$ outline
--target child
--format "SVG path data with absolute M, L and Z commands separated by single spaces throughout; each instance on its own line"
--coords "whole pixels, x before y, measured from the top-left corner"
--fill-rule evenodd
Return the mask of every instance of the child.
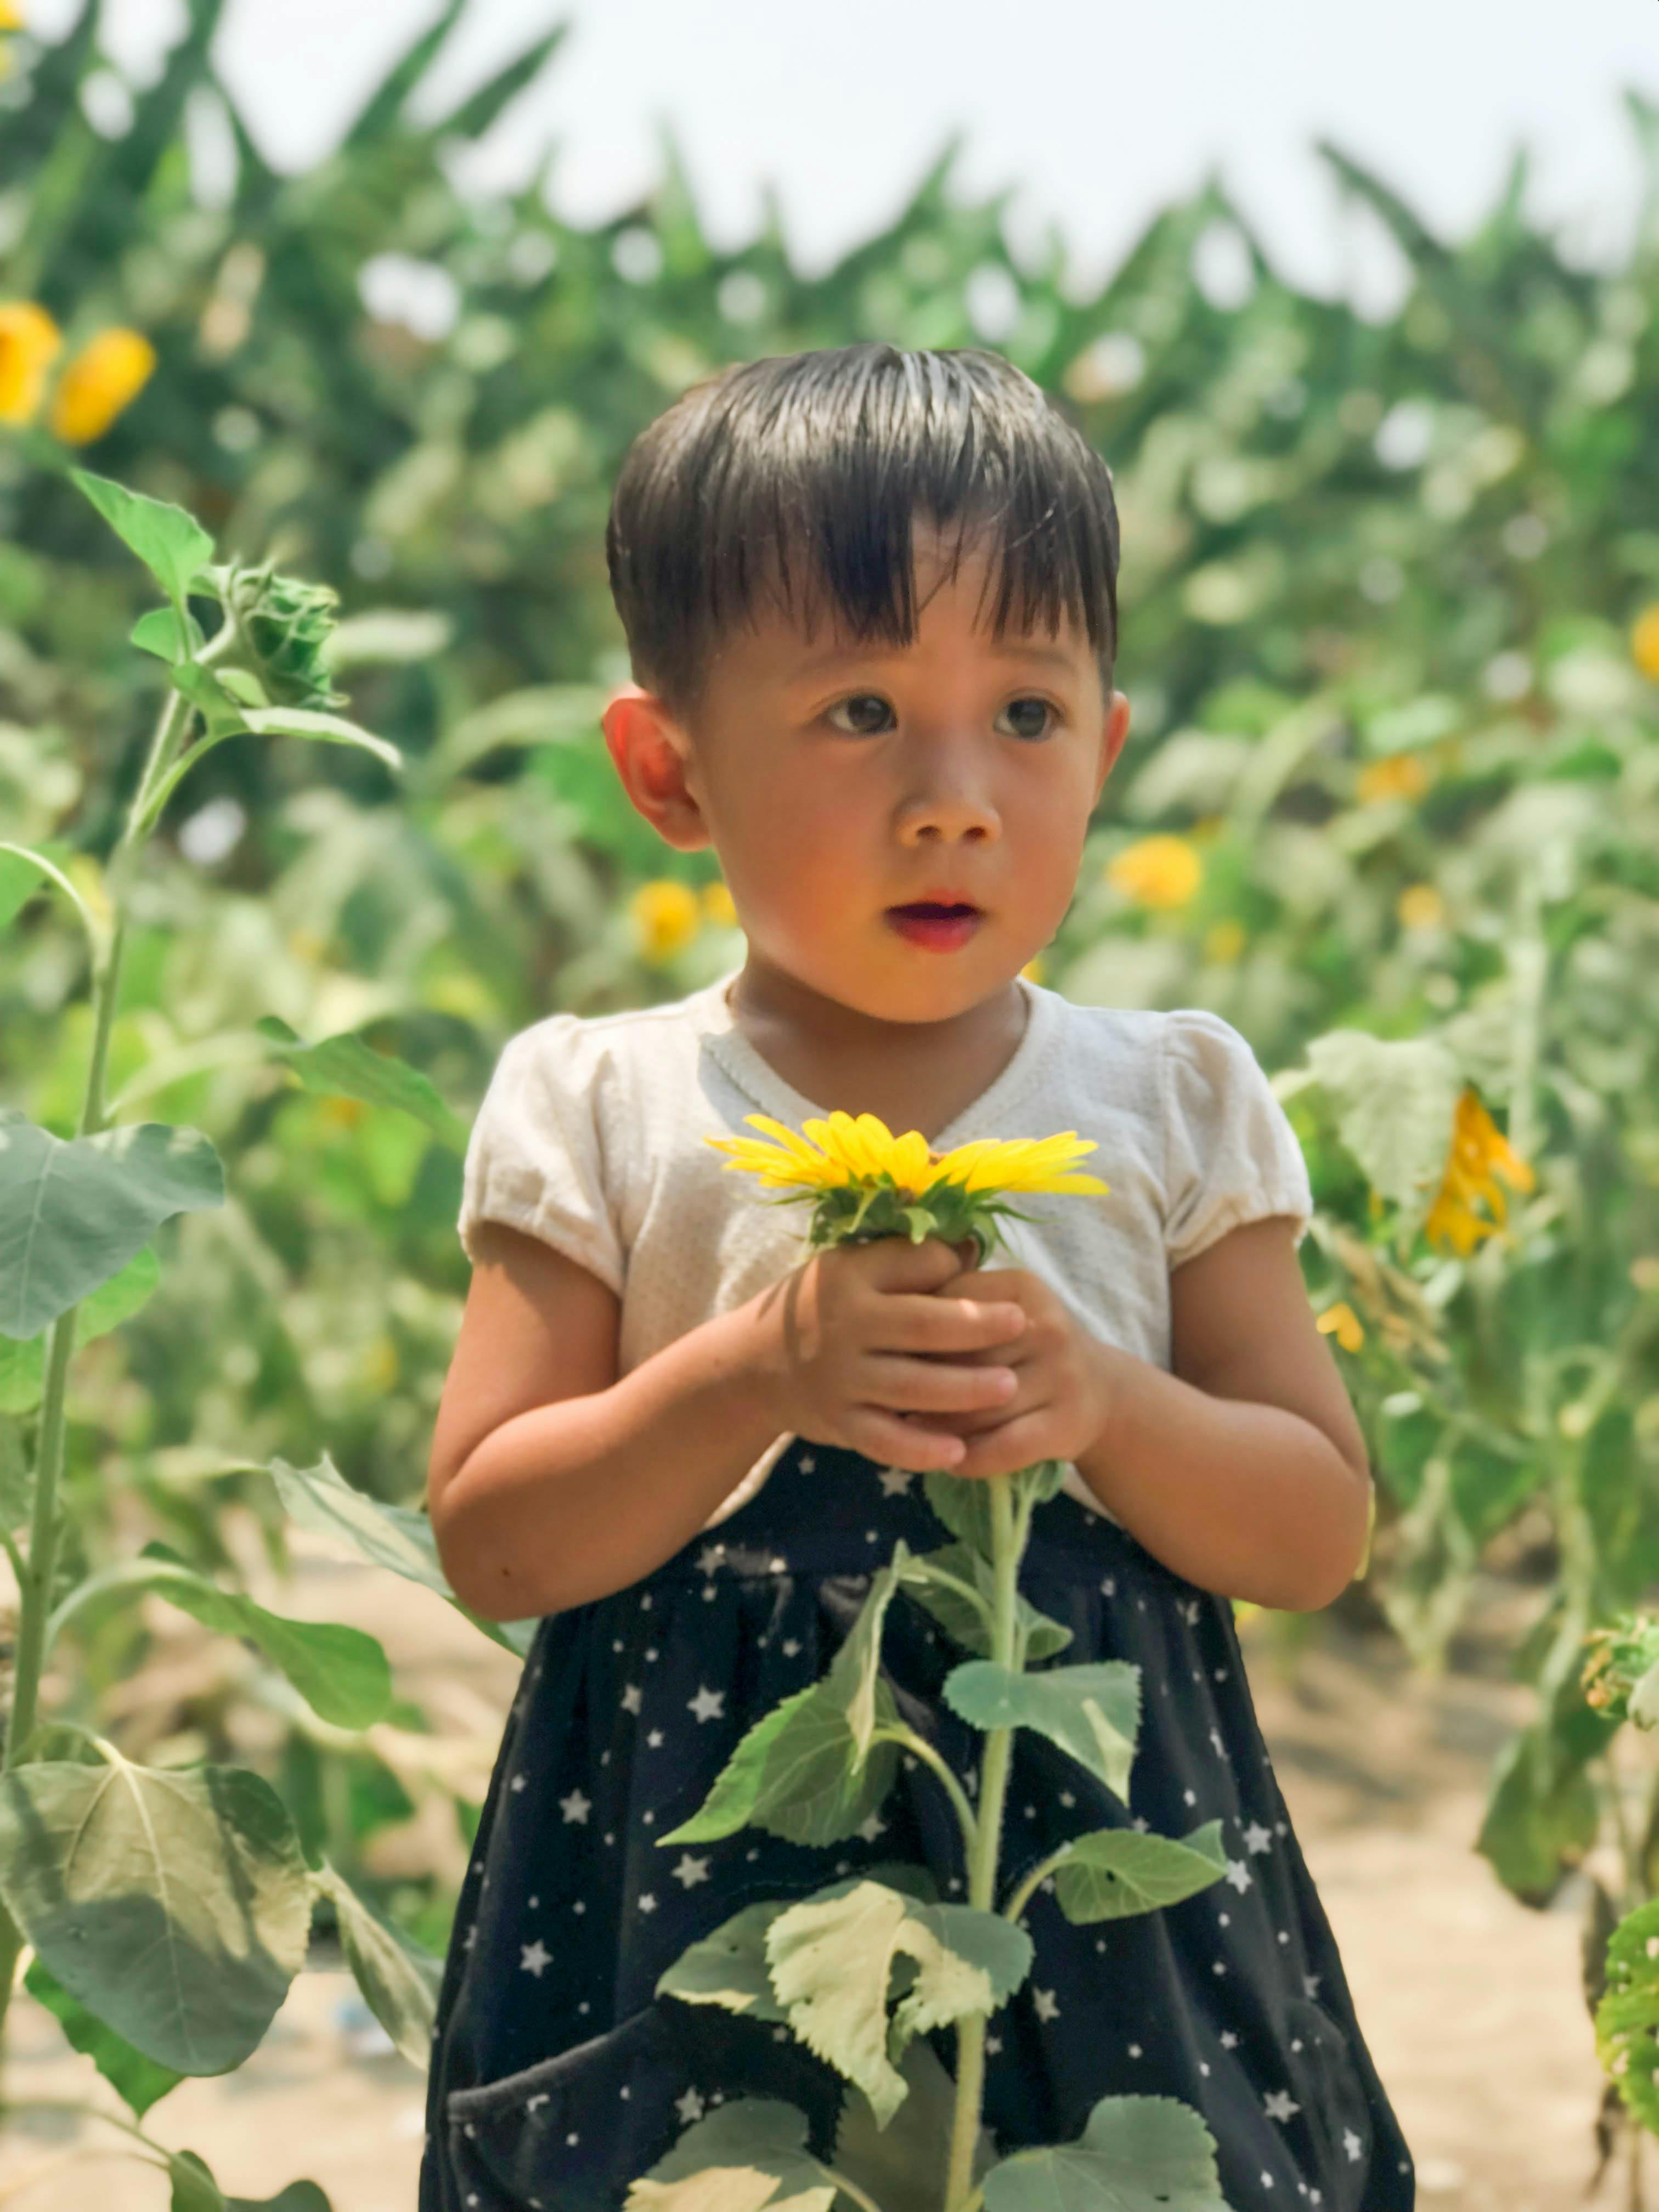
M 921 1552 L 950 1540 L 924 1499 L 922 1470 L 982 1476 L 1063 1458 L 1066 1488 L 1036 1513 L 1021 1590 L 1073 1632 L 1061 1664 L 1119 1657 L 1139 1668 L 1143 1718 L 1127 1807 L 1042 1735 L 1018 1731 L 1000 1864 L 1006 1885 L 1067 1837 L 1114 1824 L 1178 1838 L 1219 1819 L 1228 1877 L 1163 1911 L 1078 1927 L 1040 1890 L 1027 1911 L 1034 1971 L 988 2026 L 984 2118 L 1000 2151 L 1073 2140 L 1103 2094 L 1167 2094 L 1205 2115 L 1229 2207 L 1408 2212 L 1412 2161 L 1356 2022 L 1338 1954 L 1267 1758 L 1233 1626 L 1231 1595 L 1310 1610 L 1358 1565 L 1368 1476 L 1356 1423 L 1308 1308 L 1293 1251 L 1312 1212 L 1302 1152 L 1245 1040 L 1217 1015 L 1074 1005 L 1024 972 L 1065 916 L 1092 808 L 1127 733 L 1128 702 L 1115 690 L 1117 520 L 1106 467 L 1032 382 L 994 355 L 855 345 L 732 368 L 685 393 L 634 443 L 616 488 L 606 549 L 635 678 L 605 714 L 606 744 L 632 802 L 672 847 L 716 849 L 749 946 L 743 965 L 674 1003 L 593 1018 L 550 1015 L 505 1047 L 471 1134 L 459 1233 L 476 1269 L 432 1449 L 431 1514 L 444 1565 L 461 1596 L 494 1619 L 540 1618 L 477 1835 L 442 1983 L 430 2075 L 421 2212 L 600 2212 L 722 2098 L 777 2096 L 805 2110 L 827 2156 L 845 2085 L 783 2030 L 653 1993 L 662 1971 L 738 1910 L 889 1862 L 927 1865 L 943 1899 L 964 1895 L 963 1843 L 938 1777 L 907 1756 L 891 1795 L 845 1847 L 813 1850 L 752 1827 L 695 1850 L 655 1844 L 699 1807 L 746 1729 L 824 1671 L 897 1537 Z M 803 1255 L 807 1205 L 781 1206 L 706 1139 L 749 1135 L 757 1111 L 796 1128 L 836 1107 L 922 1132 L 931 1146 L 1076 1130 L 1110 1195 L 1028 1197 L 988 1271 L 933 1237 Z M 905 1715 L 965 1777 L 981 1741 L 939 1693 L 962 1650 L 902 1595 L 889 1610 L 882 1662 Z M 1206 1395 L 1172 1368 L 1222 1371 L 1237 1386 Z M 974 907 L 957 921 L 901 914 L 921 902 Z M 1302 1425 L 1265 1407 L 1278 1389 L 1309 1409 Z

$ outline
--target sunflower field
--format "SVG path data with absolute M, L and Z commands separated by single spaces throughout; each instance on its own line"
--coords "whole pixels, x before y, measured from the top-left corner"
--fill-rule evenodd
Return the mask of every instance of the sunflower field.
M 1483 1571 L 1522 1575 L 1536 1603 L 1512 1662 L 1536 1705 L 1498 1763 L 1477 1849 L 1514 1897 L 1542 1910 L 1610 1826 L 1626 1881 L 1593 1884 L 1584 1992 L 1593 2010 L 1653 1977 L 1639 1944 L 1607 1984 L 1608 1939 L 1659 1890 L 1659 1782 L 1632 1808 L 1608 1753 L 1616 1730 L 1659 1717 L 1593 1674 L 1659 1582 L 1659 107 L 1626 97 L 1645 187 L 1626 266 L 1584 270 L 1526 220 L 1521 157 L 1471 235 L 1448 245 L 1384 181 L 1322 143 L 1334 187 L 1389 229 L 1413 273 L 1401 311 L 1380 322 L 1291 286 L 1217 183 L 1160 213 L 1099 289 L 1077 297 L 1059 235 L 1035 262 L 1006 244 L 1003 202 L 957 195 L 951 145 L 888 226 L 819 276 L 798 272 L 775 212 L 738 249 L 709 243 L 672 137 L 641 204 L 591 228 L 550 213 L 544 172 L 513 196 L 464 194 L 451 172 L 560 48 L 555 29 L 434 123 L 410 108 L 465 6 L 452 0 L 308 173 L 265 163 L 210 57 L 222 0 L 189 0 L 187 27 L 152 82 L 129 85 L 103 50 L 96 0 L 56 45 L 0 0 L 0 1646 L 11 1711 L 0 1824 L 0 1955 L 89 2043 L 137 2113 L 192 2067 L 193 2041 L 71 1970 L 20 1846 L 33 1765 L 72 1808 L 76 1776 L 196 1765 L 245 1777 L 244 1830 L 283 1820 L 288 1956 L 317 1908 L 398 2045 L 413 2054 L 456 1902 L 443 1870 L 377 1875 L 373 1845 L 435 1789 L 464 1848 L 480 1796 L 409 1753 L 431 1725 L 357 1644 L 328 1646 L 252 1605 L 233 1525 L 281 1569 L 295 1520 L 430 1585 L 424 1467 L 468 1275 L 454 1230 L 468 1121 L 506 1037 L 556 1007 L 591 1014 L 684 995 L 737 962 L 742 941 L 712 854 L 671 852 L 626 801 L 597 717 L 626 668 L 602 553 L 611 483 L 629 440 L 677 392 L 727 362 L 868 338 L 929 348 L 992 343 L 1062 399 L 1112 466 L 1123 530 L 1120 675 L 1134 722 L 1091 831 L 1073 906 L 1031 975 L 1081 1003 L 1212 1006 L 1248 1035 L 1302 1138 L 1319 1210 L 1301 1253 L 1310 1295 L 1367 1434 L 1377 1498 L 1368 1563 L 1340 1604 L 1384 1620 L 1422 1668 L 1441 1668 Z M 149 1194 L 118 1258 L 69 1234 L 59 1294 L 24 1261 L 23 1213 L 58 1166 L 90 1205 L 118 1158 Z M 168 1685 L 141 1591 L 258 1650 L 185 1695 Z M 1659 2130 L 1607 2027 L 1609 2106 Z M 268 2021 L 285 1984 L 275 1955 L 241 2008 Z M 1219 238 L 1242 270 L 1224 297 L 1204 273 Z M 111 1132 L 178 1132 L 152 1158 Z M 1262 1624 L 1292 1650 L 1310 1617 Z

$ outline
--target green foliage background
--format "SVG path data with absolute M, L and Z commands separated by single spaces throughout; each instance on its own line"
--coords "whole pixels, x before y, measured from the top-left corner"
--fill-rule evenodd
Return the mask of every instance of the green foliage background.
M 1655 958 L 1659 716 L 1630 628 L 1658 592 L 1659 109 L 1626 99 L 1646 181 L 1629 265 L 1606 276 L 1571 267 L 1525 216 L 1522 158 L 1474 234 L 1449 246 L 1339 148 L 1322 146 L 1334 180 L 1389 227 L 1415 272 L 1405 307 L 1382 323 L 1295 289 L 1216 183 L 1161 213 L 1094 297 L 1064 289 L 1062 240 L 1028 266 L 1005 243 L 1002 203 L 955 196 L 950 148 L 888 227 L 819 276 L 798 272 L 775 216 L 735 252 L 708 242 L 672 142 L 641 204 L 589 229 L 548 212 L 539 177 L 516 197 L 469 201 L 450 182 L 451 161 L 558 52 L 554 30 L 434 128 L 410 120 L 410 100 L 462 11 L 456 0 L 368 100 L 335 155 L 296 178 L 264 164 L 210 60 L 220 0 L 191 0 L 189 32 L 118 136 L 93 127 L 80 89 L 102 61 L 95 8 L 55 47 L 16 38 L 0 96 L 0 295 L 40 301 L 70 335 L 126 322 L 153 338 L 161 367 L 88 465 L 202 516 L 222 550 L 335 584 L 345 602 L 335 663 L 354 718 L 404 750 L 404 779 L 343 748 L 233 742 L 191 778 L 153 848 L 111 1050 L 118 1108 L 205 1129 L 228 1164 L 228 1204 L 169 1225 L 161 1294 L 76 1358 L 69 1409 L 70 1481 L 91 1554 L 69 1546 L 65 1580 L 149 1534 L 228 1571 L 223 1509 L 240 1502 L 283 1557 L 283 1515 L 268 1481 L 225 1465 L 321 1453 L 380 1498 L 416 1503 L 467 1273 L 454 1233 L 460 1159 L 416 1120 L 302 1090 L 252 1027 L 275 1013 L 307 1041 L 356 1028 L 418 1065 L 465 1115 L 508 1033 L 558 1006 L 590 1013 L 690 990 L 740 957 L 740 938 L 715 921 L 663 956 L 635 931 L 629 899 L 647 881 L 714 882 L 714 858 L 664 848 L 620 793 L 597 729 L 606 686 L 626 674 L 602 560 L 610 483 L 629 441 L 679 389 L 727 361 L 872 337 L 928 347 L 978 343 L 969 280 L 1000 270 L 1018 301 L 998 347 L 1067 403 L 1113 466 L 1123 524 L 1121 682 L 1136 716 L 1042 980 L 1080 1001 L 1216 1007 L 1279 1070 L 1335 1029 L 1443 1043 L 1539 1176 L 1511 1230 L 1463 1259 L 1425 1241 L 1420 1204 L 1387 1175 L 1387 1133 L 1316 1085 L 1287 1091 L 1322 1211 L 1304 1252 L 1315 1305 L 1348 1303 L 1364 1338 L 1339 1357 L 1367 1431 L 1383 1507 L 1373 1581 L 1387 1614 L 1425 1664 L 1439 1662 L 1487 1547 L 1520 1529 L 1558 1570 L 1522 1667 L 1659 1575 Z M 58 856 L 107 852 L 148 743 L 161 674 L 125 642 L 153 595 L 82 499 L 21 442 L 0 440 L 0 826 Z M 64 1133 L 78 1106 L 88 1044 L 83 945 L 58 903 L 40 897 L 0 933 L 0 1096 Z M 294 1727 L 268 1763 L 308 1831 L 339 1863 L 410 1802 L 379 1760 L 321 1747 Z M 459 308 L 438 339 L 369 314 L 359 276 L 388 252 L 444 272 Z M 1163 908 L 1126 895 L 1107 865 L 1152 834 L 1189 842 L 1203 864 L 1194 895 Z M 235 1692 L 159 1714 L 134 1756 L 223 1756 L 237 1741 Z M 219 110 L 236 151 L 229 196 L 204 204 L 184 137 L 193 105 Z M 1254 276 L 1248 299 L 1218 306 L 1194 277 L 1194 252 L 1216 224 L 1242 237 Z M 28 1376 L 0 1364 L 0 1488 L 29 1431 Z M 92 1692 L 142 1659 L 146 1631 L 123 1619 L 90 1648 Z M 1547 1887 L 1561 1836 L 1540 1817 L 1505 1877 Z M 430 1884 L 398 1908 L 440 1945 L 453 1900 Z

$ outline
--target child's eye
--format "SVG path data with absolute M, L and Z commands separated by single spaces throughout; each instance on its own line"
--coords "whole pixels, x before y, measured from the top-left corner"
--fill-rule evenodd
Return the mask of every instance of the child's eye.
M 1012 734 L 1031 740 L 1048 735 L 1056 710 L 1048 701 L 1034 695 L 1013 699 L 1003 712 L 1016 719 Z M 848 714 L 854 718 L 849 734 L 875 734 L 879 726 L 876 720 L 866 718 L 872 708 L 878 714 L 891 715 L 891 707 L 878 694 L 857 694 L 834 703 L 825 715 L 837 729 L 848 730 L 848 725 L 835 719 L 838 714 Z

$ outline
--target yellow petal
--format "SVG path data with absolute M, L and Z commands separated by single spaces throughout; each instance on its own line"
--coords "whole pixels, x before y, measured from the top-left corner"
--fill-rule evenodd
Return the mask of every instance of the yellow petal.
M 0 421 L 17 427 L 33 420 L 43 395 L 48 368 L 62 345 L 62 335 L 52 316 L 36 303 L 25 301 L 0 301 Z
M 118 326 L 99 332 L 63 371 L 53 396 L 50 417 L 52 434 L 67 444 L 83 445 L 99 439 L 149 380 L 155 365 L 156 354 L 149 341 L 137 331 Z

